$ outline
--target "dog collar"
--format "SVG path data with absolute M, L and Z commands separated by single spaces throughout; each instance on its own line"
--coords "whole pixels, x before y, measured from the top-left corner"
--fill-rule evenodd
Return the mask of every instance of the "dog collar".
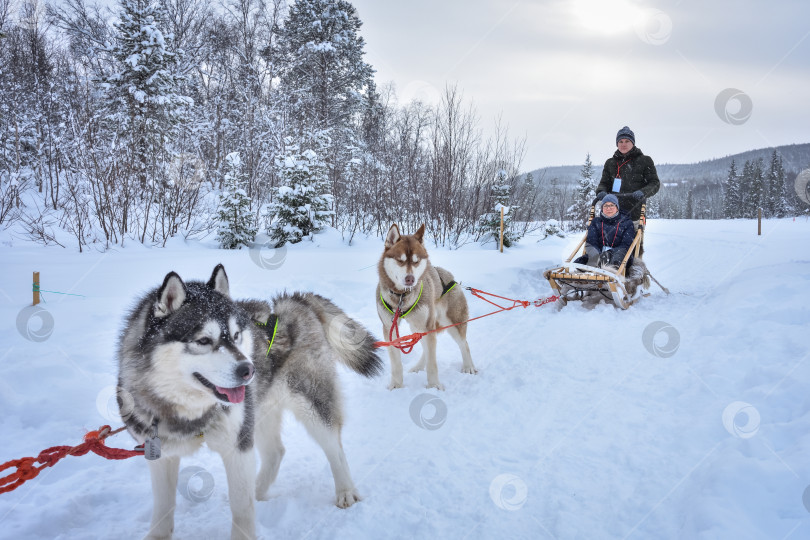
M 412 306 L 404 313 L 400 315 L 400 318 L 404 318 L 406 316 L 415 308 L 419 301 L 421 297 L 424 285 L 424 281 L 420 281 L 420 288 L 418 296 L 416 300 Z M 380 293 L 380 299 L 384 307 L 393 315 L 396 314 L 387 303 L 383 297 L 382 290 Z M 403 293 L 398 295 L 401 301 L 406 293 Z
M 263 326 L 269 338 L 268 340 L 268 346 L 266 356 L 269 356 L 270 350 L 273 344 L 277 331 L 279 318 L 275 314 L 271 314 L 268 319 L 267 323 L 261 323 L 254 321 L 257 326 Z M 273 327 L 272 334 L 270 333 L 269 328 L 272 324 Z

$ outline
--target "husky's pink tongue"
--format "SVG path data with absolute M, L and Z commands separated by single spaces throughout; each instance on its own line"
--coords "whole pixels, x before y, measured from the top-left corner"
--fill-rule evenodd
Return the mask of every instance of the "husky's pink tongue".
M 226 395 L 230 403 L 241 403 L 245 398 L 245 386 L 241 386 L 234 388 L 224 388 L 216 386 L 217 391 L 222 394 Z

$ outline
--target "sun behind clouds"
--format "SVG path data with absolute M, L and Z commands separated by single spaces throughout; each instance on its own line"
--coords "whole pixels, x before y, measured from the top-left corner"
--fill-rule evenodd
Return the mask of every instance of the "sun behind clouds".
M 571 0 L 568 4 L 577 24 L 587 31 L 599 33 L 603 35 L 614 35 L 626 32 L 632 28 L 641 14 L 641 10 L 637 3 L 630 0 Z

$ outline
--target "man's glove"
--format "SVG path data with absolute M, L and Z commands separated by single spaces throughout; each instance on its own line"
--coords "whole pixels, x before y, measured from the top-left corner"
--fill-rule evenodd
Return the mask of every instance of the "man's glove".
M 573 260 L 575 261 L 572 261 L 577 264 L 587 264 L 587 263 L 589 259 L 588 255 L 583 255 Z
M 644 198 L 645 196 L 644 192 L 641 190 L 636 190 L 631 194 L 636 200 L 640 200 Z
M 600 201 L 607 195 L 607 192 L 604 191 L 599 191 L 601 192 L 597 193 L 596 198 L 599 202 Z
M 598 266 L 601 267 L 607 266 L 611 264 L 611 250 L 607 250 L 609 251 L 605 251 L 600 254 L 598 262 Z

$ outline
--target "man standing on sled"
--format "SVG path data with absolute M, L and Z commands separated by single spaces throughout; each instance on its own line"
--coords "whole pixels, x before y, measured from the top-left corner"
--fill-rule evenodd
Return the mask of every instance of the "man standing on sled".
M 601 180 L 596 190 L 598 200 L 603 200 L 608 193 L 624 195 L 618 197 L 620 202 L 619 211 L 630 215 L 636 230 L 639 224 L 642 202 L 656 194 L 660 188 L 660 183 L 655 166 L 651 157 L 644 155 L 640 149 L 635 146 L 635 137 L 633 131 L 629 127 L 625 126 L 618 131 L 616 138 L 617 151 L 605 162 Z M 642 244 L 640 254 L 644 252 Z

